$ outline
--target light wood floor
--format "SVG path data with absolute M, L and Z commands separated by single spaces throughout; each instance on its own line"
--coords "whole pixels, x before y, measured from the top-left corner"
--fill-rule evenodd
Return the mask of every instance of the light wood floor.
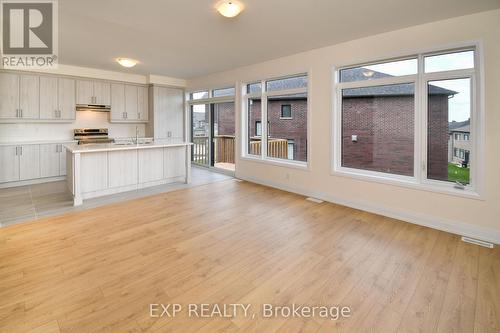
M 328 203 L 315 204 L 300 196 L 245 182 L 230 180 L 73 213 L 0 229 L 0 332 L 234 332 L 488 332 L 500 332 L 500 251 L 487 249 L 461 242 L 457 236 Z M 149 318 L 149 303 L 251 303 L 255 312 L 260 311 L 260 304 L 342 305 L 352 307 L 352 317 L 343 320 L 263 318 L 203 319 L 187 318 L 187 310 L 174 318 Z

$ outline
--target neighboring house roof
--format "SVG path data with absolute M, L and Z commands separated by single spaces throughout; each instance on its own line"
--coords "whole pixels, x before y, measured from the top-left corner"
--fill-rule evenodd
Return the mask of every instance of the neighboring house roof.
M 470 132 L 470 119 L 468 119 L 468 120 L 460 122 L 453 121 L 449 123 L 449 131 L 452 132 Z
M 275 80 L 267 81 L 267 90 L 270 91 L 275 91 L 279 90 L 292 89 L 302 87 L 307 87 L 307 76 L 300 76 L 296 77 L 292 77 L 284 79 L 279 79 Z
M 461 132 L 470 133 L 470 125 L 466 125 L 466 126 L 461 127 L 453 129 L 453 130 L 450 131 L 452 132 Z
M 414 85 L 410 83 L 406 84 L 399 84 L 379 86 L 347 89 L 343 90 L 343 97 L 357 97 L 364 96 L 362 97 L 375 96 L 405 96 L 414 95 Z M 354 68 L 352 69 L 342 70 L 342 82 L 362 81 L 366 81 L 367 79 L 363 73 L 367 73 L 368 69 L 364 68 Z M 432 95 L 446 95 L 448 96 L 457 94 L 457 92 L 432 85 L 429 85 L 429 93 Z M 370 76 L 371 79 L 376 78 L 394 77 L 387 74 L 369 70 L 374 74 Z

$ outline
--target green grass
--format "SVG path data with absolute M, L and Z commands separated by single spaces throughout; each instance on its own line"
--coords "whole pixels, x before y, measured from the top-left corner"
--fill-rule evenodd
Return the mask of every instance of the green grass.
M 469 168 L 461 168 L 453 164 L 449 163 L 448 166 L 448 180 L 453 182 L 457 181 L 461 183 L 464 183 L 469 184 L 470 170 Z

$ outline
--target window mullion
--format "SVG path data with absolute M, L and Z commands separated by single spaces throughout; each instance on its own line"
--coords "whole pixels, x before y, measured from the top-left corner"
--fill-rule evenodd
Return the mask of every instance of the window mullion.
M 262 132 L 261 139 L 261 152 L 262 156 L 261 156 L 264 160 L 267 156 L 268 138 L 268 106 L 268 98 L 267 93 L 263 93 L 262 97 L 261 108 L 261 134 Z
M 415 175 L 419 184 L 426 178 L 427 170 L 427 116 L 428 118 L 427 107 L 426 84 L 423 78 L 424 68 L 424 57 L 421 55 L 418 56 L 418 66 L 417 77 L 416 92 L 415 127 Z

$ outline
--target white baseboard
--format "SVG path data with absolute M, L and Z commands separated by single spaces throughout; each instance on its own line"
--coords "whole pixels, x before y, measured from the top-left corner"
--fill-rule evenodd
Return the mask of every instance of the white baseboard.
M 328 194 L 315 192 L 308 189 L 303 189 L 267 181 L 253 177 L 247 177 L 238 175 L 238 178 L 251 182 L 310 197 L 316 198 L 333 203 L 400 220 L 411 223 L 463 236 L 469 237 L 496 244 L 500 244 L 500 231 L 494 229 L 472 225 L 447 219 L 414 212 L 410 212 L 392 207 L 384 207 L 370 202 L 349 200 L 336 196 Z
M 56 177 L 38 178 L 29 180 L 21 181 L 17 181 L 5 183 L 0 183 L 0 189 L 5 188 L 17 187 L 22 186 L 38 184 L 51 182 L 65 180 L 67 176 L 58 176 Z

